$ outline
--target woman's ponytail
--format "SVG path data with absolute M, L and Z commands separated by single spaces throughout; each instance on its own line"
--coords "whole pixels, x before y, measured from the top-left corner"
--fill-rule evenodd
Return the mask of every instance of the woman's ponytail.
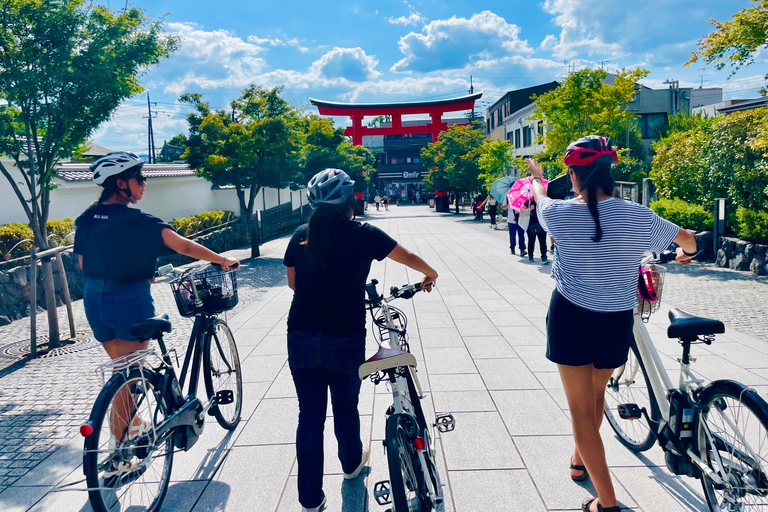
M 597 190 L 602 189 L 605 194 L 610 196 L 613 194 L 614 182 L 610 172 L 611 165 L 607 163 L 598 163 L 600 164 L 589 166 L 572 166 L 571 168 L 576 174 L 583 187 L 587 189 L 587 197 L 588 207 L 596 225 L 596 232 L 592 240 L 598 243 L 602 238 L 603 232 L 600 222 L 597 204 Z
M 87 207 L 81 215 L 76 218 L 75 223 L 75 227 L 77 228 L 86 214 L 95 207 L 110 198 L 115 192 L 115 190 L 110 188 L 103 188 L 99 198 Z

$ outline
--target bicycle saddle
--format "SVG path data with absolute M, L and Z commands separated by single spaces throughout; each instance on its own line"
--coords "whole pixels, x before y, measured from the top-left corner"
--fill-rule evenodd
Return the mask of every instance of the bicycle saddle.
M 133 324 L 128 328 L 131 335 L 142 340 L 145 340 L 156 337 L 162 333 L 169 333 L 172 329 L 171 323 L 167 314 L 162 314 Z
M 380 371 L 398 367 L 410 366 L 415 368 L 417 365 L 415 356 L 410 353 L 401 351 L 398 349 L 380 346 L 376 354 L 371 357 L 359 367 L 358 373 L 361 380 L 366 378 L 371 374 Z
M 721 321 L 695 316 L 673 307 L 669 312 L 669 318 L 671 323 L 667 330 L 668 338 L 694 338 L 700 335 L 708 335 L 722 333 L 726 332 L 724 325 Z

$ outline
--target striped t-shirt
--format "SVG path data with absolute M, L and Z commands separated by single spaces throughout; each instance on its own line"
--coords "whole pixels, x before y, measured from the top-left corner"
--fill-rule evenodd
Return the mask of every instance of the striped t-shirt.
M 597 202 L 602 231 L 600 243 L 592 241 L 596 231 L 595 224 L 587 204 L 542 198 L 537 204 L 539 222 L 556 241 L 556 248 L 552 271 L 558 291 L 571 302 L 585 309 L 601 312 L 612 312 L 629 310 L 635 306 L 639 263 L 647 250 L 665 250 L 678 234 L 679 228 L 674 224 L 660 217 L 644 206 L 617 198 Z

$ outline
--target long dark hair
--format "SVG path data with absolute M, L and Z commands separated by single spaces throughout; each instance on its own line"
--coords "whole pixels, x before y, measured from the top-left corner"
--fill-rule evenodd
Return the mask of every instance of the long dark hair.
M 592 165 L 582 166 L 572 166 L 570 167 L 579 179 L 582 189 L 587 189 L 587 202 L 589 210 L 596 224 L 596 232 L 592 240 L 597 243 L 601 240 L 603 232 L 601 227 L 597 205 L 597 193 L 598 189 L 602 189 L 604 193 L 610 196 L 613 194 L 614 182 L 610 172 L 611 164 L 603 162 Z
M 332 235 L 339 222 L 350 221 L 348 216 L 350 209 L 354 212 L 355 200 L 353 193 L 341 204 L 319 203 L 308 221 L 307 237 L 304 243 L 307 256 L 312 263 L 319 267 L 327 267 L 327 263 L 332 256 L 334 247 Z

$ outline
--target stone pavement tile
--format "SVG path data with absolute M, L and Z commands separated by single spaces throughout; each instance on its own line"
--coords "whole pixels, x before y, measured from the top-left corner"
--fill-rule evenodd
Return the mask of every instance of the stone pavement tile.
M 334 432 L 334 421 L 332 416 L 328 416 L 325 423 L 323 442 L 324 466 L 324 475 L 337 475 L 341 476 L 343 472 L 338 456 L 338 444 Z M 371 438 L 372 416 L 361 416 L 360 436 L 364 448 L 370 450 L 371 444 Z M 294 464 L 290 474 L 293 476 L 298 476 L 298 464 Z
M 533 390 L 542 389 L 542 385 L 521 359 L 477 359 L 475 363 L 485 383 L 488 390 L 495 390 L 526 389 Z
M 570 477 L 569 465 L 570 457 L 573 451 L 573 441 L 572 436 L 533 436 L 529 437 L 514 437 L 514 442 L 519 450 L 523 460 L 546 504 L 549 510 L 578 509 L 583 499 L 596 493 L 591 481 L 577 482 L 572 481 Z M 625 507 L 632 507 L 636 506 L 631 496 L 619 485 L 614 481 L 615 489 L 618 501 Z M 667 510 L 665 509 L 651 509 L 655 510 Z
M 470 353 L 473 359 L 500 358 L 517 358 L 517 353 L 509 344 L 503 336 L 479 336 L 477 337 L 464 337 L 463 341 Z
M 265 382 L 261 382 L 259 383 L 243 383 L 243 401 L 241 414 L 242 420 L 247 420 L 251 416 L 263 397 L 271 383 Z
M 198 512 L 217 512 L 272 511 L 277 509 L 279 499 L 285 488 L 289 473 L 295 459 L 295 445 L 284 445 L 235 447 L 227 457 L 220 470 L 206 488 L 191 511 Z
M 171 477 L 171 482 L 183 482 L 193 480 L 200 480 L 207 481 L 212 478 L 226 457 L 239 434 L 247 423 L 242 421 L 234 431 L 228 431 L 222 428 L 214 419 L 213 423 L 207 422 L 203 433 L 193 447 L 188 452 L 180 451 L 175 452 Z
M 287 356 L 278 355 L 264 356 L 248 355 L 241 363 L 243 382 L 259 382 L 272 381 L 277 375 L 283 366 L 287 364 Z
M 523 314 L 516 311 L 510 306 L 509 308 L 503 311 L 498 311 L 488 312 L 487 315 L 493 324 L 501 331 L 503 331 L 508 327 L 525 326 L 531 325 L 527 318 Z
M 546 358 L 546 348 L 542 346 L 515 346 L 515 351 L 524 362 L 529 369 L 533 372 L 557 371 L 557 365 Z
M 271 329 L 282 321 L 287 313 L 287 308 L 285 312 L 279 313 L 275 313 L 266 315 L 262 315 L 260 312 L 256 314 L 243 324 L 241 328 L 246 329 L 252 328 L 257 329 L 267 328 Z
M 0 509 L 4 512 L 25 512 L 36 503 L 42 499 L 54 487 L 50 486 L 38 486 L 18 487 L 14 486 L 6 489 L 0 493 Z
M 437 412 L 481 412 L 496 411 L 496 407 L 492 400 L 488 391 L 482 390 L 477 391 L 465 391 L 435 392 L 431 393 L 434 405 Z
M 25 475 L 14 483 L 14 486 L 43 486 L 56 485 L 82 463 L 84 439 L 79 435 L 67 442 L 46 458 L 46 459 Z
M 240 328 L 233 331 L 234 336 L 238 347 L 252 347 L 260 344 L 269 331 L 268 329 L 262 328 Z
M 754 349 L 740 342 L 726 343 L 721 343 L 717 338 L 712 345 L 700 347 L 705 351 L 722 357 L 746 369 L 768 369 L 768 354 Z
M 601 425 L 600 433 L 603 441 L 607 460 L 610 467 L 624 467 L 655 466 L 665 467 L 664 456 L 663 450 L 656 444 L 648 450 L 644 452 L 637 452 L 629 449 L 621 443 L 618 437 L 609 425 L 607 420 L 604 419 Z
M 533 345 L 546 346 L 547 341 L 546 334 L 544 334 L 537 328 L 531 325 L 526 326 L 517 326 L 512 329 L 506 329 L 502 330 L 502 334 L 513 347 L 529 345 Z
M 441 301 L 418 300 L 415 304 L 415 309 L 418 314 L 427 313 L 443 313 L 449 311 L 445 304 Z
M 295 427 L 298 423 L 298 403 L 296 399 L 289 398 L 285 399 L 263 399 L 259 404 L 240 435 L 236 440 L 235 447 L 255 445 L 284 444 L 293 444 L 295 440 Z
M 468 352 L 465 348 L 441 348 L 439 349 L 424 349 L 424 355 L 428 371 L 430 375 L 443 374 L 472 373 L 477 371 L 473 362 Z
M 529 512 L 542 512 L 546 510 L 527 471 L 523 470 L 483 470 L 479 471 L 449 471 L 449 478 L 457 511 L 468 512 L 509 511 L 517 510 Z
M 524 467 L 515 447 L 498 413 L 499 412 L 486 412 L 456 413 L 454 417 L 456 421 L 456 426 L 455 430 L 442 436 L 442 440 L 445 451 L 446 462 L 449 470 L 480 470 L 503 469 L 519 469 Z
M 421 323 L 421 314 L 418 318 L 419 331 L 418 332 L 422 347 L 427 349 L 438 348 L 464 348 L 464 343 L 458 331 L 451 322 L 450 327 L 425 328 Z
M 698 479 L 689 478 L 671 475 L 665 468 L 651 467 L 613 468 L 611 470 L 614 476 L 629 493 L 639 509 L 645 512 L 661 511 L 670 512 L 684 512 L 709 510 Z
M 256 357 L 268 355 L 281 355 L 287 358 L 287 338 L 285 334 L 280 335 L 269 335 L 264 337 L 253 350 L 251 354 Z
M 504 301 L 503 297 L 496 291 L 492 290 L 490 286 L 486 289 L 478 290 L 472 288 L 476 288 L 476 286 L 468 286 L 467 290 L 470 296 L 477 301 L 478 300 L 485 300 Z
M 707 380 L 728 379 L 735 380 L 748 386 L 755 385 L 768 384 L 768 380 L 760 376 L 755 372 L 745 369 L 741 366 L 742 362 L 736 364 L 721 357 L 713 355 L 696 355 L 696 362 L 692 364 L 692 370 L 697 374 L 704 376 Z
M 538 372 L 534 372 L 534 374 L 544 388 L 561 408 L 566 411 L 569 410 L 567 400 L 559 372 L 555 371 Z
M 431 374 L 429 376 L 429 381 L 433 392 L 466 391 L 482 391 L 486 390 L 485 384 L 478 373 L 456 374 Z
M 366 488 L 364 475 L 353 481 L 344 480 L 341 475 L 325 475 L 323 481 L 323 487 L 326 495 L 327 505 L 325 512 L 349 512 L 373 510 L 378 506 Z M 297 512 L 302 509 L 298 500 L 297 477 L 292 475 L 288 481 L 280 502 L 277 512 Z
M 489 313 L 487 312 L 510 311 L 511 309 L 510 304 L 504 301 L 494 300 L 480 299 L 475 302 L 484 312 Z
M 441 295 L 445 305 L 449 307 L 468 305 L 481 305 L 478 303 L 474 299 L 463 291 L 449 292 L 440 291 Z
M 570 420 L 557 403 L 543 390 L 525 390 L 521 391 L 508 390 L 504 391 L 492 391 L 491 395 L 511 436 L 529 435 L 533 436 L 544 435 L 570 434 L 572 432 Z
M 454 319 L 476 318 L 487 318 L 485 313 L 480 306 L 474 305 L 455 305 L 447 308 L 450 314 Z
M 521 292 L 516 292 L 502 293 L 506 302 L 513 306 L 531 304 L 539 301 L 527 291 L 519 291 Z M 521 290 L 523 289 L 517 288 Z
M 285 365 L 270 386 L 264 398 L 291 398 L 298 400 L 290 369 L 288 365 Z
M 532 302 L 524 304 L 515 304 L 514 308 L 527 318 L 532 318 L 539 317 L 543 318 L 547 316 L 548 309 L 548 305 L 543 304 L 537 300 L 532 301 Z
M 489 336 L 500 335 L 499 331 L 489 319 L 457 319 L 455 322 L 459 331 L 462 336 Z
M 418 315 L 418 323 L 419 329 L 426 328 L 449 328 L 454 326 L 452 318 L 449 313 L 424 313 Z

